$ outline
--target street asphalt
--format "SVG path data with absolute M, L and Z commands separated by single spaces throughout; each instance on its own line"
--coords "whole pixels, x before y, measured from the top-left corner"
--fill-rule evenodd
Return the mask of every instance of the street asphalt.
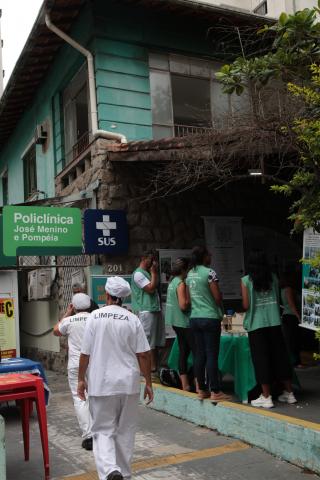
M 278 459 L 257 448 L 253 448 L 235 439 L 222 436 L 213 431 L 208 430 L 141 406 L 139 424 L 135 449 L 134 462 L 135 480 L 250 480 L 308 480 L 319 478 L 310 472 L 301 469 Z M 96 479 L 94 459 L 92 453 L 83 450 L 70 394 L 68 389 L 66 377 L 52 372 L 48 372 L 48 379 L 52 394 L 48 411 L 48 421 L 50 448 L 51 480 L 81 480 Z M 31 423 L 30 461 L 24 463 L 22 435 L 18 410 L 13 406 L 2 408 L 0 412 L 6 420 L 6 446 L 7 480 L 42 480 L 44 476 L 40 438 L 35 413 Z

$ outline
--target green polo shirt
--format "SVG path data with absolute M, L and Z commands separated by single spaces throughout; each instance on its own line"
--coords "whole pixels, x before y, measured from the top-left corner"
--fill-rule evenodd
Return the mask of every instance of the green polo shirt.
M 167 293 L 166 308 L 165 319 L 166 325 L 174 326 L 184 328 L 189 328 L 189 315 L 182 311 L 179 305 L 177 290 L 179 286 L 184 281 L 178 276 L 172 279 L 168 286 Z
M 160 307 L 159 296 L 157 290 L 152 293 L 146 292 L 135 283 L 134 278 L 134 274 L 137 272 L 141 272 L 147 279 L 151 281 L 151 274 L 147 271 L 139 267 L 134 271 L 132 275 L 131 288 L 132 308 L 133 312 L 137 313 L 145 311 L 146 312 L 156 312 L 160 311 Z
M 244 328 L 249 332 L 262 328 L 277 326 L 281 323 L 280 317 L 279 300 L 279 291 L 278 280 L 276 276 L 272 274 L 272 282 L 270 290 L 258 292 L 253 287 L 253 283 L 248 274 L 247 276 L 241 278 L 242 283 L 248 290 L 250 304 L 244 318 Z
M 217 305 L 212 295 L 209 284 L 209 276 L 211 269 L 205 266 L 199 265 L 189 271 L 186 281 L 186 283 L 189 289 L 191 301 L 191 318 L 210 318 L 220 320 L 222 319 L 223 315 L 221 307 Z

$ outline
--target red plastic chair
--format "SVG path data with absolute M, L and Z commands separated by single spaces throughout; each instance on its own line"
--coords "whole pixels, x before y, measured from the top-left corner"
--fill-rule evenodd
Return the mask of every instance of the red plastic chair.
M 45 480 L 49 480 L 49 452 L 48 439 L 47 424 L 45 400 L 43 381 L 42 379 L 31 374 L 5 374 L 0 376 L 0 402 L 5 402 L 13 400 L 18 401 L 21 406 L 21 412 L 24 447 L 24 453 L 25 461 L 29 461 L 29 449 L 30 445 L 29 438 L 29 421 L 32 402 L 35 401 L 37 411 L 43 455 L 45 474 Z

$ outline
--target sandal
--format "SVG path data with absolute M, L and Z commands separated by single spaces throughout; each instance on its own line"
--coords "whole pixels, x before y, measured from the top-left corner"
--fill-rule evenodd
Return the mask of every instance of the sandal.
M 218 393 L 211 393 L 210 398 L 210 400 L 214 403 L 222 401 L 230 401 L 232 397 L 229 395 L 224 394 L 226 393 L 220 392 Z
M 206 399 L 210 397 L 210 393 L 209 391 L 205 391 L 199 390 L 198 395 L 198 399 L 201 400 L 202 400 Z

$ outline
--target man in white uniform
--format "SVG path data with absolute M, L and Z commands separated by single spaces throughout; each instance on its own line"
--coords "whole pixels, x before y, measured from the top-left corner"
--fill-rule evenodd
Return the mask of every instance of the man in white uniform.
M 59 336 L 68 336 L 68 380 L 73 399 L 74 407 L 82 434 L 82 447 L 88 450 L 92 450 L 91 416 L 90 415 L 88 399 L 80 400 L 77 393 L 78 379 L 79 361 L 83 336 L 87 319 L 91 316 L 89 312 L 90 308 L 91 300 L 89 296 L 83 293 L 78 293 L 73 296 L 71 305 L 69 307 L 74 314 L 64 318 L 57 323 L 54 328 L 54 335 Z
M 129 283 L 119 277 L 110 277 L 105 285 L 107 305 L 93 312 L 87 323 L 83 340 L 80 359 L 78 393 L 80 398 L 84 400 L 86 389 L 89 396 L 89 402 L 92 419 L 93 448 L 99 480 L 119 480 L 131 478 L 131 465 L 138 412 L 140 385 L 140 371 L 146 382 L 144 398 L 148 398 L 148 403 L 153 400 L 153 394 L 151 378 L 151 371 L 150 348 L 140 321 L 136 316 L 121 306 L 121 299 L 130 295 L 131 291 Z M 88 368 L 88 387 L 85 379 Z

